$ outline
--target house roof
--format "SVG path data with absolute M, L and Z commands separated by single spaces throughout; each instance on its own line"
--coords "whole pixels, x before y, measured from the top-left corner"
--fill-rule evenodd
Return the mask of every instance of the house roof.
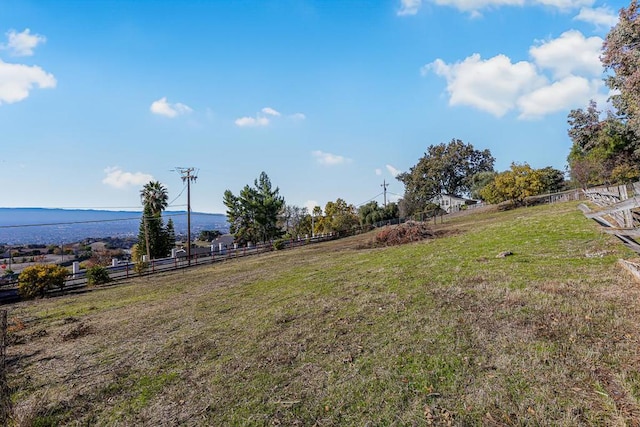
M 216 246 L 221 243 L 228 246 L 233 244 L 235 240 L 234 236 L 230 234 L 226 234 L 221 236 L 220 236 L 215 239 L 210 244 Z
M 454 195 L 444 194 L 440 194 L 436 196 L 435 195 L 434 199 L 440 197 L 446 197 L 450 199 L 453 199 L 466 202 L 469 201 L 473 202 L 477 202 L 477 200 L 460 197 Z

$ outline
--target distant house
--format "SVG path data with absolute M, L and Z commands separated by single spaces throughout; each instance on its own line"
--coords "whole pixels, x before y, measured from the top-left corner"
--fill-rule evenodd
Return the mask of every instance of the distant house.
M 453 213 L 462 210 L 466 206 L 478 204 L 477 200 L 463 198 L 451 195 L 445 194 L 441 194 L 434 197 L 431 201 L 433 203 L 439 205 L 441 209 L 448 213 Z
M 197 247 L 195 246 L 191 248 L 191 257 L 206 255 L 211 255 L 211 247 Z M 172 256 L 177 258 L 186 257 L 187 255 L 187 249 L 183 248 L 173 250 Z
M 214 251 L 218 251 L 221 248 L 233 248 L 235 241 L 235 239 L 233 235 L 229 234 L 225 234 L 218 237 L 211 242 L 211 247 L 213 247 Z

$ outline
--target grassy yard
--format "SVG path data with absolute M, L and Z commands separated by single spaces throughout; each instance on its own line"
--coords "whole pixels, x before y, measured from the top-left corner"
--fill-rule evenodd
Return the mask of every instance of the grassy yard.
M 9 305 L 10 334 L 9 377 L 16 425 L 299 425 L 303 426 L 506 425 L 640 425 L 640 287 L 617 264 L 617 259 L 634 256 L 612 238 L 599 232 L 594 222 L 584 218 L 573 203 L 454 217 L 434 227 L 440 237 L 402 246 L 374 248 L 369 245 L 373 234 L 151 277 L 83 294 Z M 512 251 L 512 256 L 496 258 L 501 251 Z

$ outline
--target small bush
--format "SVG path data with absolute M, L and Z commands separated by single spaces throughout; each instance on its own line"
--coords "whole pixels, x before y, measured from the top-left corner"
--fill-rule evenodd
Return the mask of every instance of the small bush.
M 87 269 L 86 275 L 87 279 L 87 284 L 90 286 L 98 285 L 108 283 L 112 280 L 109 275 L 108 270 L 103 266 L 95 265 Z
M 433 237 L 433 233 L 426 223 L 410 221 L 401 225 L 395 226 L 387 226 L 377 233 L 375 237 L 375 243 L 378 245 L 382 245 L 387 246 L 404 244 L 422 240 L 428 238 Z
M 276 250 L 281 250 L 285 248 L 286 239 L 279 239 L 273 242 L 273 249 Z
M 150 266 L 149 262 L 142 261 L 140 260 L 141 261 L 136 261 L 133 268 L 134 272 L 138 274 L 138 275 L 142 275 L 146 273 Z
M 58 287 L 61 291 L 64 289 L 65 279 L 68 274 L 68 270 L 57 265 L 51 264 L 46 265 L 36 265 L 25 268 L 20 274 L 18 278 L 18 290 L 21 296 L 25 298 L 34 298 L 38 296 L 44 297 L 46 291 L 54 287 Z

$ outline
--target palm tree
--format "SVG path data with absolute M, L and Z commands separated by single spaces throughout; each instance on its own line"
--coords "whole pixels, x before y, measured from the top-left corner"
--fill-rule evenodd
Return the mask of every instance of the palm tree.
M 151 253 L 147 220 L 150 217 L 156 220 L 160 220 L 162 211 L 168 206 L 168 190 L 158 181 L 151 181 L 145 185 L 140 192 L 140 196 L 143 207 L 143 218 L 146 250 L 148 260 L 151 260 Z
M 141 201 L 144 208 L 149 210 L 152 216 L 159 216 L 168 205 L 168 190 L 158 181 L 150 181 L 149 183 L 145 184 L 143 188 L 140 192 Z

